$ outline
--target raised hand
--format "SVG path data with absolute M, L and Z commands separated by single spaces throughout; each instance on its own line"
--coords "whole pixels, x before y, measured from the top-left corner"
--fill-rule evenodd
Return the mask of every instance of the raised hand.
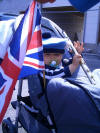
M 77 42 L 74 42 L 74 46 L 79 54 L 83 54 L 82 53 L 84 49 L 83 44 L 84 46 L 83 41 L 81 44 L 78 40 Z

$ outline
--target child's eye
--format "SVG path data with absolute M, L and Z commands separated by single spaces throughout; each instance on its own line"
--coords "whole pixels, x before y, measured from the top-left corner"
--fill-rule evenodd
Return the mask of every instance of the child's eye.
M 44 55 L 48 56 L 51 54 L 47 53 Z

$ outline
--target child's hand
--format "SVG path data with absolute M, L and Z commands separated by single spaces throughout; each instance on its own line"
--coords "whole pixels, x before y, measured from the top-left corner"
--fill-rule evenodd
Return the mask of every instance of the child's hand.
M 69 68 L 72 75 L 74 71 L 75 73 L 75 71 L 79 65 L 81 61 L 82 57 L 79 53 L 78 55 L 74 55 L 73 58 L 72 64 L 69 65 Z
M 82 57 L 79 53 L 78 55 L 74 55 L 73 58 L 72 64 L 77 67 L 78 67 L 79 63 L 80 64 Z
M 82 53 L 84 49 L 83 44 L 84 46 L 83 41 L 81 44 L 78 40 L 77 42 L 74 42 L 74 46 L 79 54 L 83 54 Z

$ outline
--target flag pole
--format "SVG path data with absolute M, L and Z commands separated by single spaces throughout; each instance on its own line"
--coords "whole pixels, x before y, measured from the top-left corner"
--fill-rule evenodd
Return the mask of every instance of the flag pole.
M 46 83 L 45 74 L 45 70 L 43 70 L 43 81 L 44 89 L 46 87 Z
M 44 89 L 46 87 L 46 83 L 45 74 L 45 70 L 43 70 L 43 83 Z M 41 14 L 42 17 L 42 3 L 39 3 Z

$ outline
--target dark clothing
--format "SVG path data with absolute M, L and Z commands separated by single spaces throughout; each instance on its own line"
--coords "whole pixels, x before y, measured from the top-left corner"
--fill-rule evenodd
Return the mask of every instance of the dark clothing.
M 52 111 L 53 113 L 57 128 L 58 132 L 56 133 L 96 133 L 100 133 L 100 86 L 97 82 L 96 85 L 91 85 L 86 77 L 85 78 L 84 72 L 80 71 L 80 67 L 79 69 L 79 72 L 74 74 L 71 78 L 67 78 L 66 80 L 60 78 L 51 80 L 48 84 L 47 91 L 48 100 Z
M 45 74 L 46 84 L 48 84 L 49 80 L 53 79 L 54 78 L 60 78 L 58 77 L 64 78 L 72 76 L 71 75 L 69 68 L 67 65 L 64 67 L 63 66 L 58 68 L 53 67 L 46 65 L 45 66 Z M 42 82 L 43 78 L 43 72 L 42 72 L 39 74 L 41 78 L 40 79 Z
M 97 81 L 100 81 L 96 79 L 96 85 L 92 85 L 87 78 L 85 74 L 81 68 L 79 67 L 75 73 L 70 77 L 64 78 L 66 79 L 60 78 L 54 78 L 49 81 L 46 92 L 47 92 L 47 99 L 50 106 L 51 111 L 54 117 L 54 120 L 56 124 L 57 132 L 58 133 L 100 133 L 100 83 Z M 53 133 L 46 129 L 48 128 L 39 127 L 39 132 L 37 133 Z M 41 105 L 44 103 L 43 109 L 45 109 L 41 112 L 46 112 L 46 109 L 48 109 L 48 105 L 46 105 L 43 101 L 42 103 L 42 99 L 40 99 L 41 103 L 39 102 L 38 101 L 39 104 L 37 105 Z M 31 98 L 34 97 L 34 95 L 31 95 Z M 45 115 L 47 113 L 45 113 L 43 114 Z M 29 90 L 32 90 L 32 86 L 31 89 Z M 37 92 L 39 92 L 38 89 Z
M 0 58 L 0 65 L 2 63 L 3 59 Z

